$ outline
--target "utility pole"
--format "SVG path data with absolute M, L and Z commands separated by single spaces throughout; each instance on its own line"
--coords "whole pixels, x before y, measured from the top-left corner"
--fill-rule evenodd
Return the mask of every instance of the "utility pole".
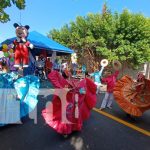
M 147 62 L 146 65 L 146 70 L 145 75 L 147 79 L 150 79 L 150 62 Z

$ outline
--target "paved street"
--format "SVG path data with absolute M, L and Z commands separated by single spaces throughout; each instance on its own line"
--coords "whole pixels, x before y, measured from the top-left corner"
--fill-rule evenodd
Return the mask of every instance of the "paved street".
M 85 122 L 83 128 L 82 132 L 76 132 L 71 135 L 66 139 L 62 136 L 58 134 L 52 129 L 47 126 L 44 121 L 41 115 L 41 111 L 45 106 L 46 102 L 45 98 L 39 96 L 40 100 L 38 104 L 38 115 L 37 124 L 33 124 L 33 120 L 26 118 L 23 120 L 24 124 L 20 125 L 10 125 L 0 128 L 0 150 L 150 150 L 150 137 L 147 136 L 118 122 L 115 121 L 97 112 L 92 111 L 90 119 Z M 150 111 L 144 114 L 143 117 L 133 120 L 127 117 L 125 113 L 114 103 L 113 110 L 106 110 L 109 114 L 113 115 L 138 126 L 150 132 Z M 100 101 L 99 99 L 96 107 L 100 107 Z M 103 94 L 100 96 L 103 97 Z

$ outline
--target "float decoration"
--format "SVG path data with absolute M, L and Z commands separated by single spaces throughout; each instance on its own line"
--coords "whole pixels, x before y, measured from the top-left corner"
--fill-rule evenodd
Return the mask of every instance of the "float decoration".
M 17 67 L 21 67 L 19 66 L 23 65 L 23 67 L 28 67 L 29 63 L 29 48 L 32 49 L 33 49 L 33 45 L 28 41 L 27 42 L 28 31 L 30 27 L 27 25 L 23 26 L 19 26 L 16 22 L 14 25 L 14 26 L 16 30 L 16 35 L 17 37 L 15 41 L 14 39 L 13 46 L 15 53 L 15 62 L 14 66 Z
M 7 66 L 8 66 L 10 71 L 12 71 L 17 70 L 13 67 L 14 63 L 14 52 L 12 48 L 11 49 L 12 46 L 11 45 L 3 44 L 2 47 L 2 51 L 0 51 L 0 61 L 5 62 L 6 62 Z

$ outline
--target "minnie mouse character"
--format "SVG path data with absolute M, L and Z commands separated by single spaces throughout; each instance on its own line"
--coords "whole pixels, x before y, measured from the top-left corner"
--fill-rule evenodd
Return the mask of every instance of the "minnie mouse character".
M 27 25 L 23 26 L 19 26 L 16 22 L 14 25 L 14 26 L 16 29 L 16 35 L 17 37 L 15 41 L 14 39 L 13 45 L 15 53 L 15 62 L 14 67 L 20 67 L 22 63 L 23 67 L 28 67 L 29 61 L 29 49 L 27 48 L 33 49 L 33 45 L 28 41 L 27 42 L 28 31 L 30 27 Z

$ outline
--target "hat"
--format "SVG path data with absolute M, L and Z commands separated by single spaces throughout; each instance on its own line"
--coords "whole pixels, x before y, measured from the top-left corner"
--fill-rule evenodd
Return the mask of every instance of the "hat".
M 114 71 L 115 70 L 120 70 L 122 67 L 121 63 L 117 60 L 114 60 L 112 63 Z
M 102 59 L 101 61 L 101 65 L 102 67 L 106 67 L 108 64 L 108 60 L 106 59 Z

